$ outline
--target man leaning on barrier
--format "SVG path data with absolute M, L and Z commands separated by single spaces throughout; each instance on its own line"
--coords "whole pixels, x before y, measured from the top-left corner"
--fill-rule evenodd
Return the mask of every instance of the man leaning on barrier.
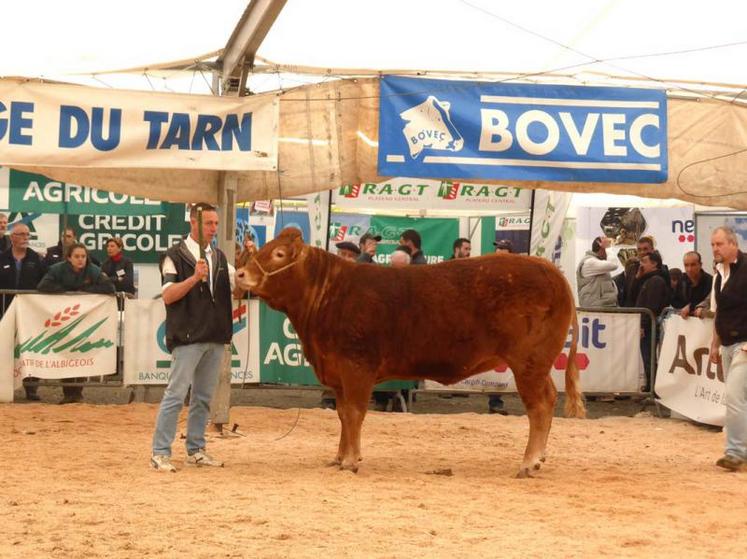
M 722 362 L 726 383 L 725 389 L 726 417 L 725 423 L 726 443 L 724 456 L 718 459 L 716 465 L 731 471 L 747 469 L 747 255 L 739 250 L 736 234 L 730 227 L 718 227 L 714 231 L 710 240 L 717 269 L 714 283 L 711 307 L 715 312 L 714 330 L 710 350 L 710 360 L 714 363 Z
M 190 234 L 183 240 L 169 249 L 162 263 L 162 294 L 166 309 L 166 344 L 172 355 L 172 361 L 169 382 L 160 404 L 152 446 L 151 466 L 156 470 L 163 472 L 176 472 L 171 460 L 171 447 L 176 435 L 177 421 L 188 390 L 191 386 L 186 438 L 187 458 L 185 464 L 193 466 L 223 466 L 223 462 L 212 457 L 206 453 L 205 431 L 208 420 L 210 403 L 219 377 L 225 345 L 232 341 L 232 315 L 231 298 L 235 269 L 229 265 L 223 252 L 210 245 L 218 231 L 218 214 L 214 206 L 200 202 L 190 209 Z
M 11 247 L 0 254 L 0 289 L 17 290 L 35 290 L 45 273 L 45 268 L 39 255 L 29 247 L 30 229 L 25 223 L 17 222 L 11 227 L 10 240 Z M 37 388 L 34 383 L 38 380 L 33 377 L 27 377 L 23 382 L 27 400 L 38 401 Z M 13 300 L 14 295 L 10 294 L 1 296 L 0 307 L 0 319 Z

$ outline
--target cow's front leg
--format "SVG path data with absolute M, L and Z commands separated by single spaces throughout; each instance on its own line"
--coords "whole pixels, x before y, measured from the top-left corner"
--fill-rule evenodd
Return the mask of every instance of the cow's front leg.
M 371 393 L 374 383 L 364 383 L 357 377 L 355 386 L 345 386 L 345 403 L 342 421 L 346 439 L 342 454 L 341 469 L 357 472 L 358 468 L 358 463 L 362 460 L 360 439 L 362 424 L 366 414 Z
M 328 466 L 340 466 L 348 444 L 347 426 L 344 415 L 345 407 L 345 400 L 344 393 L 341 387 L 339 388 L 334 388 L 336 399 L 336 408 L 341 425 L 340 438 L 336 457 L 332 461 L 328 463 Z

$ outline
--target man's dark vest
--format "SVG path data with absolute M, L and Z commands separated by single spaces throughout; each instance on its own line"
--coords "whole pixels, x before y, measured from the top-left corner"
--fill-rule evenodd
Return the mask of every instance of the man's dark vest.
M 212 296 L 207 282 L 201 282 L 196 285 L 181 299 L 166 306 L 166 344 L 170 353 L 177 346 L 199 343 L 230 343 L 232 336 L 232 319 L 231 296 L 228 265 L 225 255 L 219 250 L 214 248 L 212 264 L 213 276 L 213 292 Z M 193 276 L 196 262 L 183 240 L 182 241 L 168 249 L 166 254 L 171 258 L 177 271 L 175 279 L 164 275 L 163 282 L 181 282 Z
M 730 273 L 726 285 L 721 289 L 722 278 L 721 274 L 717 274 L 714 284 L 717 308 L 716 313 L 716 330 L 721 340 L 722 345 L 731 345 L 735 343 L 747 341 L 747 256 L 739 250 L 736 262 L 730 265 Z

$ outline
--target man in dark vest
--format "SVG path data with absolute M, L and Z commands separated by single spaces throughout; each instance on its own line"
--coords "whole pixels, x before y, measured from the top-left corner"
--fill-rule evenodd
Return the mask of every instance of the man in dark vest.
M 711 243 L 717 272 L 714 283 L 711 310 L 715 311 L 714 330 L 710 351 L 710 360 L 714 363 L 723 362 L 723 370 L 726 378 L 725 393 L 726 415 L 725 423 L 726 443 L 725 453 L 715 464 L 730 471 L 747 470 L 747 255 L 739 250 L 736 234 L 730 227 L 718 227 L 712 232 Z
M 169 382 L 161 402 L 153 439 L 151 464 L 157 471 L 176 472 L 171 460 L 171 446 L 175 437 L 178 417 L 190 386 L 191 390 L 186 438 L 187 465 L 222 467 L 224 463 L 205 453 L 205 431 L 209 415 L 209 405 L 217 383 L 224 353 L 224 345 L 230 343 L 232 335 L 231 293 L 235 269 L 229 265 L 223 252 L 210 245 L 218 230 L 218 213 L 214 207 L 203 202 L 192 206 L 190 213 L 190 235 L 169 249 L 162 263 L 162 294 L 166 309 L 166 346 L 173 356 Z

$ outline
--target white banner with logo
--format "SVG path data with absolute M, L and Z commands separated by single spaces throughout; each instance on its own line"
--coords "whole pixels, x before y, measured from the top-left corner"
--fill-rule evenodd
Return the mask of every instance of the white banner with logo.
M 498 185 L 485 185 L 474 183 L 405 178 L 393 178 L 388 181 L 380 183 L 365 183 L 345 186 L 333 191 L 333 203 L 342 208 L 353 208 L 410 209 L 419 211 L 425 209 L 451 210 L 465 212 L 473 210 L 502 211 L 520 211 L 529 209 L 531 197 L 531 190 Z
M 124 332 L 124 385 L 144 385 L 167 384 L 170 376 L 171 356 L 166 347 L 166 332 L 165 328 L 166 310 L 162 300 L 126 300 Z M 233 337 L 231 347 L 231 358 L 232 384 L 259 383 L 258 336 L 259 313 L 257 301 L 253 300 L 249 306 L 247 300 L 237 301 L 233 300 Z
M 330 191 L 322 191 L 306 196 L 310 228 L 310 235 L 307 241 L 309 245 L 322 249 L 326 249 L 329 225 L 329 211 Z
M 206 169 L 240 171 L 255 170 L 270 171 L 277 169 L 277 135 L 279 116 L 278 97 L 270 94 L 245 97 L 224 97 L 113 90 L 89 87 L 26 82 L 3 78 L 0 82 L 0 96 L 4 127 L 0 125 L 0 164 L 75 167 L 102 167 Z
M 3 387 L 0 399 L 12 402 L 12 389 L 19 387 L 23 378 L 31 376 L 46 379 L 56 379 L 108 375 L 116 373 L 117 308 L 114 296 L 79 294 L 54 295 L 31 294 L 17 295 L 3 317 L 0 329 L 0 343 L 4 349 L 0 367 L 0 383 Z
M 641 208 L 615 207 L 601 208 L 577 208 L 577 240 L 576 253 L 578 262 L 589 249 L 597 236 L 606 236 L 613 239 L 612 246 L 607 249 L 608 259 L 612 260 L 616 256 L 623 263 L 628 257 L 635 254 L 638 239 L 642 236 L 650 236 L 654 238 L 656 248 L 661 254 L 664 264 L 670 267 L 682 268 L 684 253 L 694 250 L 695 226 L 692 207 L 664 208 L 645 207 Z M 710 261 L 710 253 L 703 253 L 704 262 Z
M 564 192 L 541 190 L 537 189 L 535 193 L 532 209 L 533 213 L 532 226 L 530 234 L 530 255 L 545 258 L 558 265 L 560 256 L 556 248 L 561 242 L 561 234 L 566 214 L 573 194 Z
M 723 426 L 725 417 L 725 376 L 721 364 L 715 365 L 709 362 L 710 345 L 713 329 L 713 320 L 690 318 L 686 320 L 677 315 L 672 315 L 664 322 L 664 334 L 658 364 L 655 387 L 658 396 L 662 404 L 674 411 L 696 421 L 712 425 Z
M 640 315 L 631 313 L 604 313 L 578 312 L 579 338 L 576 360 L 579 368 L 582 391 L 591 393 L 638 392 L 641 386 L 643 372 L 640 351 Z M 512 372 L 506 364 L 492 371 L 485 372 L 448 386 L 429 380 L 425 381 L 426 390 L 457 391 L 461 390 L 491 392 L 516 392 L 516 387 Z M 551 370 L 551 374 L 556 386 L 561 392 L 564 388 L 564 375 L 570 341 L 570 333 L 563 351 L 555 361 Z

